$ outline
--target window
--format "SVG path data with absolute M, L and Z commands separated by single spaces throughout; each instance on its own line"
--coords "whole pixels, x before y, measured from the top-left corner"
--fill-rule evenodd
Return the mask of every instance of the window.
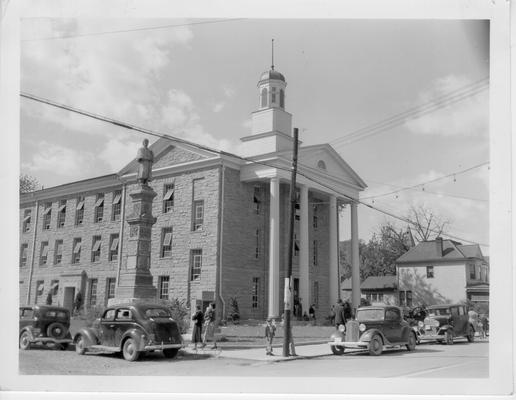
M 323 160 L 319 160 L 317 164 L 317 166 L 319 169 L 326 170 L 326 164 Z
M 103 320 L 107 320 L 111 321 L 114 320 L 115 314 L 115 309 L 109 309 L 107 310 L 106 310 L 102 318 Z
M 426 272 L 427 278 L 434 278 L 434 267 L 432 266 L 427 266 L 426 268 Z
M 100 261 L 101 247 L 101 236 L 93 236 L 92 242 L 91 261 L 92 262 L 96 262 Z
M 193 202 L 193 208 L 194 214 L 192 230 L 194 231 L 201 230 L 203 226 L 204 212 L 204 200 L 198 200 Z
M 20 267 L 24 267 L 27 265 L 27 261 L 28 245 L 29 244 L 25 243 L 21 245 L 20 254 Z
M 72 264 L 76 264 L 80 262 L 81 252 L 81 238 L 74 238 L 73 244 L 72 255 Z
M 36 283 L 36 289 L 35 304 L 39 303 L 38 302 L 38 298 L 42 296 L 44 292 L 44 281 L 42 280 L 38 280 Z
M 260 254 L 260 231 L 258 228 L 255 232 L 255 245 L 256 243 L 255 252 L 255 259 L 258 259 Z
M 59 280 L 52 280 L 51 282 L 50 291 L 52 295 L 53 296 L 57 296 L 59 287 Z
M 402 306 L 412 306 L 412 292 L 410 291 L 400 291 L 399 294 L 399 305 Z
M 319 241 L 315 240 L 313 242 L 313 265 L 318 265 L 318 242 Z
M 385 313 L 385 318 L 386 320 L 397 321 L 401 319 L 401 315 L 399 309 L 387 309 Z
M 272 87 L 271 90 L 271 104 L 276 103 L 276 87 Z
M 267 105 L 267 88 L 263 88 L 261 92 L 261 107 L 266 107 Z
M 470 279 L 476 279 L 476 270 L 475 265 L 470 265 L 469 268 L 470 275 Z
M 120 220 L 121 212 L 121 192 L 122 191 L 118 190 L 113 192 L 112 209 L 111 220 L 114 221 L 118 221 Z
M 48 248 L 48 242 L 41 242 L 40 253 L 40 265 L 45 265 L 47 264 Z
M 319 304 L 319 284 L 316 280 L 314 283 L 313 290 L 313 305 L 314 303 L 317 308 Z
M 313 228 L 316 229 L 318 228 L 318 217 L 314 212 L 313 219 Z
M 298 221 L 300 220 L 300 194 L 299 190 L 296 189 L 296 195 L 295 193 L 296 198 L 295 209 L 295 220 Z
M 57 240 L 55 241 L 54 260 L 54 265 L 58 265 L 61 264 L 62 260 L 63 246 L 63 240 Z
M 298 256 L 299 254 L 299 241 L 296 234 L 294 234 L 294 256 Z
M 195 250 L 191 250 L 190 265 L 191 263 L 191 280 L 195 280 L 200 278 L 202 265 L 202 249 L 193 249 Z
M 57 217 L 57 228 L 63 228 L 65 224 L 66 214 L 66 205 L 67 201 L 62 199 L 59 203 L 59 205 Z
M 258 214 L 260 214 L 261 208 L 262 196 L 261 192 L 261 188 L 257 186 L 255 186 L 254 189 L 253 200 L 255 213 Z
M 280 107 L 283 108 L 284 108 L 284 102 L 285 98 L 284 91 L 283 89 L 280 89 Z
M 97 292 L 98 280 L 96 279 L 90 279 L 89 284 L 89 305 L 94 307 L 97 303 Z
M 458 310 L 459 315 L 465 315 L 465 312 L 464 307 L 459 307 Z
M 108 300 L 115 297 L 116 278 L 107 278 L 106 286 L 107 298 Z
M 99 193 L 96 198 L 96 202 L 94 206 L 95 211 L 94 214 L 94 221 L 95 223 L 102 222 L 103 218 L 104 210 L 104 195 L 103 193 Z
M 117 309 L 116 318 L 118 320 L 131 320 L 132 318 L 132 314 L 130 310 L 126 309 L 119 309 L 118 311 Z
M 175 189 L 174 184 L 168 184 L 164 186 L 163 207 L 163 212 L 166 213 L 170 212 L 173 210 L 174 202 L 174 193 Z
M 108 257 L 109 261 L 116 261 L 118 258 L 118 251 L 119 239 L 119 235 L 118 233 L 116 234 L 112 234 L 110 237 L 110 244 L 109 255 Z
M 259 296 L 258 298 L 259 288 L 259 278 L 257 277 L 253 277 L 252 280 L 252 304 L 252 308 L 254 309 L 258 308 L 258 302 Z
M 52 203 L 45 203 L 44 209 L 43 212 L 43 224 L 42 229 L 44 230 L 48 230 L 50 229 L 51 221 L 51 215 Z
M 29 232 L 31 228 L 31 209 L 28 209 L 24 210 L 24 215 L 22 229 L 23 232 Z
M 159 298 L 159 299 L 163 299 L 168 300 L 169 298 L 169 276 L 159 276 L 158 282 Z
M 76 203 L 75 224 L 77 226 L 82 226 L 84 217 L 84 209 L 85 197 L 81 196 L 77 198 Z
M 162 228 L 161 245 L 161 250 L 160 254 L 161 258 L 167 257 L 171 257 L 172 253 L 172 227 Z

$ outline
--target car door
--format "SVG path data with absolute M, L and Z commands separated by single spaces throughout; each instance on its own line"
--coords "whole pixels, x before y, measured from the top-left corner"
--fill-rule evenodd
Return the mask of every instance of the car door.
M 33 325 L 34 317 L 34 310 L 30 307 L 21 307 L 23 308 L 20 308 L 19 323 L 20 332 L 25 326 Z
M 100 341 L 101 345 L 110 347 L 115 346 L 115 328 L 116 328 L 114 320 L 115 314 L 115 309 L 107 309 L 104 313 L 100 321 L 99 336 Z
M 467 330 L 469 323 L 468 324 L 469 317 L 466 311 L 464 306 L 458 306 L 458 313 L 457 322 L 459 330 L 457 331 L 457 335 L 465 335 L 467 334 Z
M 122 338 L 125 332 L 129 330 L 135 325 L 134 318 L 132 311 L 128 308 L 118 308 L 116 312 L 114 324 L 114 345 L 120 348 Z
M 459 314 L 459 307 L 457 306 L 452 306 L 451 308 L 450 306 L 451 321 L 453 326 L 454 334 L 455 336 L 460 335 L 462 330 L 461 327 L 461 322 Z
M 399 309 L 392 307 L 394 308 L 387 308 L 385 311 L 385 325 L 384 334 L 389 342 L 394 343 L 401 341 L 401 314 Z

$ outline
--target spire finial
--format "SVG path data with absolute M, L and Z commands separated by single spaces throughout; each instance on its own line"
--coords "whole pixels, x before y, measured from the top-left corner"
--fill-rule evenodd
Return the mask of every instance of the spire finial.
M 274 70 L 274 39 L 271 40 L 272 56 L 272 60 L 271 69 Z

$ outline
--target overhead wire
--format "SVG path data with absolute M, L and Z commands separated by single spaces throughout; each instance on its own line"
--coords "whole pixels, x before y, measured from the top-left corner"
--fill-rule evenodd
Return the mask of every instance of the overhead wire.
M 202 145 L 169 135 L 150 130 L 97 114 L 62 104 L 25 92 L 20 92 L 20 96 L 25 98 L 82 115 L 115 125 L 127 129 L 178 142 L 214 153 L 236 158 L 250 163 L 262 165 L 279 169 L 284 171 L 291 172 L 291 168 L 283 167 L 278 165 L 252 159 L 252 158 L 241 156 Z M 315 179 L 298 170 L 297 174 L 302 176 L 308 180 L 328 189 L 352 201 L 390 216 L 393 218 L 403 221 L 412 225 L 418 225 L 408 219 L 380 209 L 369 204 L 363 202 L 359 199 L 350 196 L 337 190 L 333 187 Z M 440 232 L 447 236 L 471 243 L 477 243 L 477 242 L 462 238 L 444 232 Z M 438 233 L 436 230 L 430 231 Z M 484 247 L 489 245 L 482 244 Z

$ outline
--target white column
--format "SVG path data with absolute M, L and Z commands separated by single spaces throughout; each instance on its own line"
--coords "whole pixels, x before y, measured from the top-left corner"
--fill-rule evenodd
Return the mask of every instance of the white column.
M 352 275 L 352 307 L 357 308 L 360 304 L 360 297 L 361 293 L 360 288 L 360 277 L 359 254 L 358 229 L 357 204 L 356 202 L 351 202 L 351 253 Z
M 301 299 L 302 310 L 308 312 L 310 299 L 309 261 L 309 224 L 308 220 L 309 216 L 308 195 L 308 187 L 304 185 L 300 187 L 300 228 L 299 233 L 300 237 L 299 248 L 299 296 Z
M 339 283 L 338 252 L 338 225 L 337 203 L 335 195 L 330 195 L 329 216 L 329 297 L 330 305 L 335 304 L 340 297 L 339 290 Z
M 269 254 L 269 282 L 268 305 L 268 316 L 271 317 L 278 318 L 280 314 L 279 311 L 279 281 L 280 277 L 279 273 L 280 261 L 280 189 L 279 178 L 271 178 L 270 183 L 270 215 Z

